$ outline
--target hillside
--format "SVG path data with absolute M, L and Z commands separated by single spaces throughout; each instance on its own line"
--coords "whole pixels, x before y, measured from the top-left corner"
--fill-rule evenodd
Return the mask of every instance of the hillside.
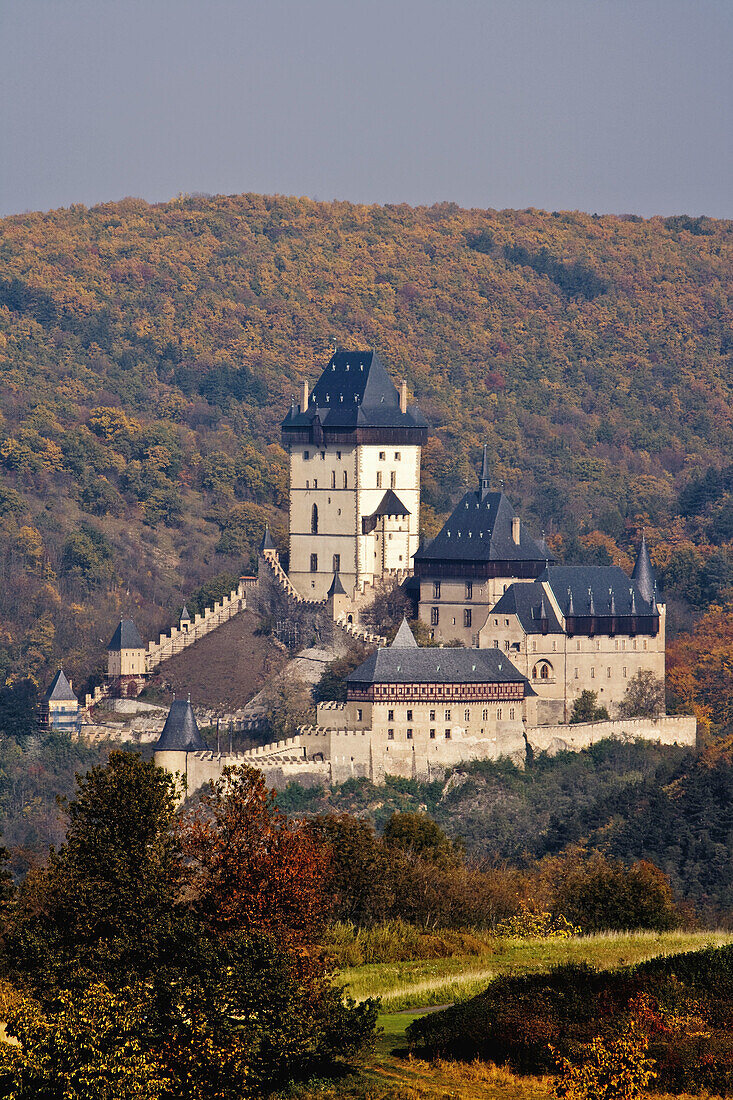
M 0 676 L 46 676 L 61 655 L 77 684 L 95 669 L 119 611 L 133 614 L 144 636 L 167 626 L 192 591 L 217 573 L 247 570 L 266 518 L 282 547 L 286 530 L 287 467 L 277 428 L 301 377 L 315 381 L 334 337 L 343 346 L 377 346 L 397 378 L 403 375 L 434 429 L 422 466 L 427 534 L 473 475 L 479 445 L 488 441 L 495 476 L 538 530 L 545 528 L 559 557 L 626 561 L 644 524 L 671 603 L 673 626 L 729 595 L 733 525 L 732 314 L 728 294 L 733 248 L 733 223 L 686 217 L 647 220 L 568 213 L 367 206 L 248 196 L 188 197 L 154 207 L 140 200 L 15 216 L 0 223 Z

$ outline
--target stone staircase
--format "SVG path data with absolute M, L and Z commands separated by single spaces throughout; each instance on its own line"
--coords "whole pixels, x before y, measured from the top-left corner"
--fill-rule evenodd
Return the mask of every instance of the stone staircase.
M 210 608 L 206 608 L 203 613 L 197 614 L 189 623 L 172 627 L 168 634 L 160 634 L 158 642 L 148 642 L 146 656 L 146 671 L 151 672 L 162 662 L 175 656 L 207 634 L 223 625 L 241 611 L 246 609 L 246 589 L 256 583 L 256 578 L 242 577 L 237 587 Z

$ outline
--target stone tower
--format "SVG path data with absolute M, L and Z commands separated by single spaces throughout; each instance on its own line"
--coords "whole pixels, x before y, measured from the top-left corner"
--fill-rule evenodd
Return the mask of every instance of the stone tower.
M 427 438 L 427 423 L 416 407 L 407 405 L 406 382 L 397 390 L 376 352 L 336 351 L 310 395 L 305 382 L 299 405 L 294 404 L 282 424 L 282 441 L 290 456 L 290 581 L 306 599 L 326 599 L 336 573 L 350 599 L 368 583 L 410 571 L 419 540 L 420 480 L 420 451 Z

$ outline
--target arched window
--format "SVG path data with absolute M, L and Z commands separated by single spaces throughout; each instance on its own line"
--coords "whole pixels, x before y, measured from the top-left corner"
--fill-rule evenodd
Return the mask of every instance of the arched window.
M 318 509 L 316 504 L 313 504 L 312 508 L 311 521 L 311 534 L 318 534 Z
M 535 680 L 539 679 L 544 680 L 548 680 L 552 678 L 553 672 L 552 666 L 546 662 L 540 662 L 532 668 L 532 679 Z

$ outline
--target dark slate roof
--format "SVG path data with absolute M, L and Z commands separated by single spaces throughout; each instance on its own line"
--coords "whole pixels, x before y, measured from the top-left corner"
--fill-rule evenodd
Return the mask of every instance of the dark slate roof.
M 632 579 L 636 582 L 637 590 L 642 597 L 650 603 L 655 597 L 656 580 L 654 571 L 648 551 L 644 534 L 641 545 L 632 574 Z
M 61 668 L 57 673 L 44 697 L 45 702 L 58 701 L 69 701 L 78 702 L 77 698 L 70 684 Z
M 339 573 L 335 572 L 330 586 L 327 595 L 329 597 L 336 595 L 348 595 L 340 579 Z
M 318 416 L 324 428 L 392 427 L 427 428 L 427 422 L 417 408 L 412 406 L 403 414 L 400 409 L 398 392 L 377 352 L 336 351 L 312 391 L 306 411 L 294 405 L 283 422 L 283 428 L 308 428 Z
M 397 647 L 391 646 L 379 649 L 347 677 L 347 685 L 364 687 L 376 683 L 453 683 L 522 682 L 529 688 L 525 678 L 502 651 L 494 649 L 484 649 Z
M 194 751 L 207 749 L 201 737 L 190 701 L 180 699 L 174 699 L 169 711 L 162 733 L 155 747 L 155 751 Z
M 122 619 L 120 622 L 108 646 L 108 650 L 137 649 L 145 649 L 145 646 L 141 638 L 133 621 L 129 619 Z
M 184 604 L 183 608 L 181 612 L 180 619 L 179 621 L 190 621 L 191 617 L 186 605 Z
M 526 634 L 550 633 L 554 634 L 563 633 L 562 626 L 553 609 L 551 602 L 547 597 L 541 583 L 536 581 L 531 583 L 515 583 L 510 585 L 491 610 L 490 615 L 495 617 L 517 615 Z
M 266 550 L 274 550 L 276 548 L 269 531 L 269 525 L 266 525 L 265 529 L 259 548 L 259 552 L 262 553 Z
M 418 648 L 417 643 L 405 617 L 404 616 L 402 622 L 391 644 L 391 648 L 396 649 L 409 649 Z
M 633 614 L 643 616 L 659 614 L 653 601 L 645 598 L 639 590 L 636 582 L 630 578 L 617 566 L 550 566 L 538 580 L 548 582 L 563 613 L 567 615 L 569 603 L 572 599 L 572 613 L 576 616 L 607 616 L 613 614 L 620 616 Z
M 385 493 L 379 505 L 372 514 L 372 517 L 387 516 L 408 516 L 411 514 L 409 509 L 404 505 L 393 490 L 389 489 Z
M 480 489 L 465 494 L 437 536 L 425 547 L 419 549 L 413 558 L 415 562 L 437 560 L 497 561 L 543 561 L 552 560 L 527 531 L 523 522 L 520 526 L 519 546 L 512 540 L 512 522 L 514 511 L 506 496 L 500 492 L 484 492 Z

